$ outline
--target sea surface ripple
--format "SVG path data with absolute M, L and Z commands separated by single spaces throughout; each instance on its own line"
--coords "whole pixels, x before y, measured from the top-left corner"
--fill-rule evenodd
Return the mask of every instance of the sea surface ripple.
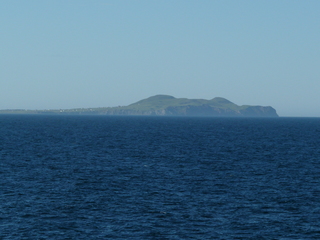
M 180 239 L 320 239 L 320 118 L 202 118 L 82 116 L 26 115 L 0 115 L 0 239 Z

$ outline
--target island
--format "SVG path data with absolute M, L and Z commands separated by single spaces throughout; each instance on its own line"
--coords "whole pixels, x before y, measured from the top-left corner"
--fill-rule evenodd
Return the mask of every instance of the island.
M 216 97 L 210 100 L 200 99 L 177 98 L 167 95 L 156 95 L 126 106 L 111 107 L 93 108 L 60 109 L 58 110 L 1 110 L 0 113 L 33 114 L 89 114 L 112 115 L 122 115 L 167 116 L 195 116 L 218 117 L 278 117 L 276 110 L 270 106 L 255 106 L 245 105 L 239 106 L 232 102 L 222 97 Z

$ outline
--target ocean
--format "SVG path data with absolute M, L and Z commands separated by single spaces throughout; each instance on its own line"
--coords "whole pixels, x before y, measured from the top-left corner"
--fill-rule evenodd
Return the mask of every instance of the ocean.
M 320 118 L 228 118 L 172 117 L 71 116 L 64 115 L 0 115 L 0 239 L 187 239 L 320 239 Z

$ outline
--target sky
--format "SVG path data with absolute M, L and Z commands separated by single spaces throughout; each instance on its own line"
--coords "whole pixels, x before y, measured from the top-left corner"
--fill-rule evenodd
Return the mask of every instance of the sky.
M 165 94 L 180 98 L 190 98 L 211 99 L 215 97 L 223 97 L 239 105 L 258 105 L 274 107 L 280 116 L 303 117 L 320 117 L 320 0 L 133 0 L 0 0 L 0 109 L 58 109 L 123 106 L 157 94 Z

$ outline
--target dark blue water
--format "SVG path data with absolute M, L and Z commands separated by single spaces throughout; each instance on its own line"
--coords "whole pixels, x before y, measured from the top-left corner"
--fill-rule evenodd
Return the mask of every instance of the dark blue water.
M 0 115 L 0 239 L 320 239 L 320 118 L 288 118 L 266 119 L 138 117 L 75 116 L 11 115 Z

